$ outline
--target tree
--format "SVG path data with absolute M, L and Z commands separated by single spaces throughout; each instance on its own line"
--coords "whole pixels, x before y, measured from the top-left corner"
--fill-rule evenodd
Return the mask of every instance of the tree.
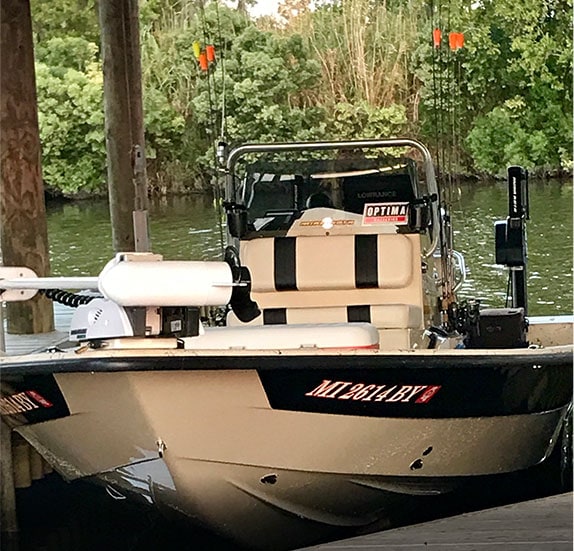
M 317 0 L 312 11 L 307 0 L 283 0 L 281 8 L 284 17 L 274 21 L 268 17 L 253 21 L 238 1 L 236 10 L 219 0 L 172 2 L 168 0 L 147 0 L 141 7 L 142 63 L 150 175 L 153 189 L 162 192 L 202 189 L 214 162 L 213 144 L 221 135 L 224 95 L 226 136 L 233 141 L 249 140 L 322 139 L 408 134 L 433 144 L 444 172 L 465 170 L 498 173 L 510 162 L 522 162 L 532 169 L 569 168 L 572 164 L 572 38 L 570 34 L 571 0 L 525 0 L 517 4 L 510 0 L 443 0 L 431 3 L 421 0 Z M 73 14 L 80 1 L 91 7 L 93 0 L 51 0 L 49 6 L 35 0 L 42 21 L 35 22 L 43 51 L 41 78 L 60 79 L 40 91 L 41 122 L 56 120 L 48 105 L 45 112 L 43 98 L 80 88 L 85 104 L 78 108 L 81 120 L 89 98 L 96 104 L 95 81 L 88 65 L 81 65 L 82 56 L 69 41 L 68 54 L 55 43 L 65 32 L 62 13 L 72 24 L 69 34 L 93 43 L 92 16 Z M 48 150 L 46 173 L 51 181 L 74 182 L 65 177 L 69 166 L 79 165 L 85 173 L 86 190 L 96 186 L 102 168 L 95 132 L 86 143 L 77 143 L 72 102 L 61 98 L 67 110 L 60 123 L 65 131 L 58 134 L 56 124 L 45 138 Z M 205 73 L 200 69 L 192 46 L 196 42 L 215 45 L 216 61 Z M 449 32 L 464 32 L 464 48 L 452 51 L 449 47 Z M 432 39 L 434 27 L 442 30 L 441 46 L 435 49 Z M 92 158 L 91 164 L 73 157 L 72 149 Z M 62 144 L 64 134 L 74 138 L 73 144 Z
M 517 4 L 508 0 L 482 3 L 475 11 L 474 17 L 477 25 L 482 31 L 483 43 L 473 47 L 466 63 L 468 74 L 470 99 L 481 108 L 477 113 L 468 138 L 468 145 L 480 168 L 493 172 L 500 172 L 508 164 L 521 163 L 532 169 L 554 167 L 572 167 L 572 39 L 570 26 L 572 9 L 572 2 L 568 0 L 528 0 Z M 501 144 L 499 132 L 507 137 Z M 479 96 L 478 90 L 483 90 L 482 100 Z
M 324 126 L 322 110 L 312 105 L 309 99 L 320 78 L 320 67 L 299 35 L 284 37 L 272 32 L 258 29 L 249 18 L 236 10 L 212 2 L 186 20 L 172 19 L 168 32 L 155 32 L 150 25 L 144 31 L 144 58 L 147 69 L 144 73 L 146 89 L 164 97 L 185 122 L 178 159 L 187 169 L 188 176 L 195 180 L 209 181 L 214 162 L 213 144 L 220 138 L 222 126 L 226 128 L 225 137 L 231 141 L 283 139 L 309 139 L 320 135 Z M 204 49 L 207 44 L 215 45 L 216 60 L 205 73 L 200 68 L 193 49 L 194 42 L 199 42 Z
M 434 14 L 424 30 L 425 35 L 414 57 L 417 72 L 424 84 L 421 114 L 424 134 L 447 147 L 450 158 L 463 156 L 466 152 L 473 168 L 493 174 L 504 172 L 508 164 L 525 164 L 529 169 L 571 166 L 572 116 L 572 40 L 570 32 L 571 4 L 570 0 L 528 0 L 518 3 L 507 0 L 486 0 L 476 3 L 452 0 L 449 4 L 450 12 L 442 11 L 442 20 Z M 462 31 L 465 35 L 464 49 L 454 52 L 448 47 L 448 34 L 452 31 Z M 433 48 L 430 38 L 435 25 L 443 30 L 443 40 L 440 49 Z
M 52 194 L 72 196 L 79 194 L 104 194 L 106 190 L 103 97 L 102 69 L 98 57 L 98 49 L 96 45 L 80 37 L 54 38 L 47 40 L 38 47 L 36 70 L 40 131 L 43 147 L 43 172 L 47 188 Z
M 65 38 L 70 37 L 81 37 L 92 43 L 99 43 L 99 34 L 97 8 L 97 0 L 52 0 L 47 2 L 43 0 L 30 0 L 33 20 L 33 30 L 36 37 L 36 41 L 40 43 L 55 37 Z

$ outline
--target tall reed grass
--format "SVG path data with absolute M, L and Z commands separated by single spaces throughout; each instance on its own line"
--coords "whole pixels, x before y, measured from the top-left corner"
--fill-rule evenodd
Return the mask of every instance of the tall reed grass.
M 420 84 L 410 67 L 410 56 L 417 46 L 424 17 L 424 3 L 420 0 L 410 0 L 403 2 L 364 0 L 342 0 L 337 2 L 323 4 L 314 10 L 301 10 L 301 14 L 287 24 L 286 32 L 299 32 L 307 39 L 322 67 L 323 85 L 317 101 L 326 105 L 365 102 L 373 107 L 387 107 L 394 104 L 403 104 L 416 119 L 416 108 L 420 94 Z

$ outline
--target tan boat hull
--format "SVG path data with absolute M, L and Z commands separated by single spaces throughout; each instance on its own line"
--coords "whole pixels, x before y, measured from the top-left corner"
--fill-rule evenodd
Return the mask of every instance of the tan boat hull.
M 202 371 L 164 371 L 93 373 L 63 373 L 54 376 L 70 408 L 70 416 L 18 428 L 67 478 L 94 476 L 119 488 L 147 494 L 156 506 L 181 513 L 228 537 L 257 548 L 292 548 L 332 535 L 342 528 L 364 526 L 388 517 L 395 507 L 405 506 L 417 496 L 431 496 L 450 491 L 474 477 L 523 470 L 540 462 L 552 451 L 565 407 L 532 415 L 447 418 L 393 418 L 272 410 L 256 370 L 210 370 Z M 163 478 L 155 476 L 157 460 L 163 464 Z M 130 465 L 136 475 L 125 477 Z

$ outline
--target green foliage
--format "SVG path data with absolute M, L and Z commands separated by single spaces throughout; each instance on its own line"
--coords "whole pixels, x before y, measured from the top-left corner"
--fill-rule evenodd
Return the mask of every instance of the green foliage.
M 456 162 L 441 168 L 448 170 L 472 169 L 500 174 L 510 162 L 538 169 L 572 167 L 572 47 L 571 24 L 572 0 L 485 0 L 471 4 L 465 0 L 449 0 L 448 5 L 420 0 L 359 0 L 317 1 L 312 12 L 307 0 L 284 0 L 281 22 L 266 18 L 253 22 L 243 9 L 233 9 L 219 0 L 180 0 L 146 0 L 140 3 L 142 66 L 150 185 L 165 192 L 200 187 L 214 166 L 214 147 L 223 129 L 228 142 L 278 141 L 420 135 Z M 67 193 L 104 191 L 105 172 L 101 72 L 96 0 L 31 0 L 37 40 L 38 90 L 46 181 Z M 193 49 L 193 42 L 215 45 L 217 60 L 205 74 L 200 70 Z M 465 48 L 453 54 L 448 47 L 449 31 L 465 32 Z M 431 38 L 434 26 L 443 30 L 443 44 L 434 49 Z
M 571 165 L 572 113 L 572 40 L 570 28 L 572 5 L 570 0 L 527 0 L 517 3 L 512 0 L 485 1 L 473 4 L 471 10 L 461 2 L 459 6 L 452 0 L 450 13 L 454 16 L 446 20 L 435 13 L 424 32 L 430 38 L 433 25 L 443 30 L 443 45 L 435 50 L 429 40 L 422 41 L 413 58 L 419 77 L 424 83 L 421 113 L 423 133 L 436 142 L 436 146 L 448 149 L 451 158 L 470 154 L 473 168 L 495 174 L 503 172 L 509 163 L 524 164 L 533 169 L 543 169 L 565 167 Z M 445 36 L 451 31 L 464 31 L 465 48 L 455 53 L 450 51 Z
M 411 111 L 418 90 L 409 63 L 409 55 L 414 50 L 418 36 L 417 28 L 422 24 L 424 3 L 420 0 L 404 0 L 400 2 L 381 2 L 370 0 L 346 0 L 321 5 L 313 12 L 307 12 L 305 18 L 296 20 L 296 25 L 309 41 L 314 52 L 322 67 L 322 94 L 319 101 L 324 104 L 368 102 L 372 107 L 386 107 L 400 102 Z
M 184 146 L 185 120 L 170 103 L 162 92 L 154 88 L 149 88 L 144 91 L 144 107 L 146 142 L 146 153 L 148 164 L 147 176 L 150 189 L 160 194 L 165 194 L 169 191 L 180 192 L 187 178 L 186 174 L 187 170 L 181 163 L 181 157 Z
M 36 48 L 37 65 L 36 69 L 40 130 L 43 153 L 43 175 L 48 188 L 65 195 L 102 193 L 106 193 L 106 161 L 103 104 L 103 75 L 96 45 L 82 38 L 76 37 L 61 38 L 55 37 L 44 42 Z M 163 166 L 173 162 L 180 154 L 185 120 L 173 107 L 164 95 L 151 87 L 145 91 L 144 100 L 147 150 L 148 158 L 153 159 L 151 175 L 152 185 L 154 178 L 161 179 L 158 175 Z
M 171 160 L 180 153 L 182 141 L 182 136 L 185 125 L 185 119 L 173 107 L 162 93 L 156 89 L 150 88 L 145 91 L 144 96 L 145 123 L 146 133 L 146 148 L 148 158 L 155 158 L 160 157 L 167 160 Z
M 99 44 L 99 35 L 97 5 L 97 0 L 30 0 L 33 25 L 33 30 L 39 43 L 43 42 L 55 37 L 67 38 L 72 37 L 81 37 L 92 43 Z
M 320 137 L 325 126 L 323 110 L 310 104 L 308 97 L 321 76 L 320 67 L 299 35 L 284 36 L 258 29 L 244 14 L 217 3 L 211 3 L 191 16 L 170 12 L 165 6 L 157 11 L 143 34 L 144 74 L 146 93 L 164 97 L 180 118 L 177 128 L 182 130 L 181 139 L 174 144 L 179 160 L 187 169 L 189 180 L 206 179 L 214 165 L 213 148 L 221 133 L 222 124 L 226 129 L 226 138 L 232 141 L 299 140 Z M 200 41 L 203 47 L 210 43 L 215 45 L 217 61 L 206 74 L 199 69 L 193 50 L 194 41 Z M 169 27 L 161 32 L 154 31 L 158 20 L 169 21 Z
M 531 170 L 561 167 L 568 168 L 571 162 L 570 151 L 572 140 L 572 128 L 567 118 L 555 103 L 549 102 L 539 109 L 534 108 L 518 96 L 505 102 L 502 106 L 496 107 L 487 114 L 477 118 L 467 138 L 468 146 L 478 168 L 492 174 L 504 174 L 506 167 L 515 164 L 523 165 Z
M 346 139 L 350 136 L 360 136 L 364 138 L 374 138 L 400 136 L 407 123 L 406 110 L 405 106 L 395 104 L 388 107 L 374 107 L 365 101 L 354 103 L 337 103 L 332 111 L 327 130 L 330 139 Z
M 465 63 L 467 71 L 469 99 L 478 115 L 472 122 L 467 142 L 477 168 L 494 173 L 502 172 L 509 163 L 523 164 L 532 169 L 564 168 L 571 165 L 572 123 L 572 39 L 570 29 L 572 5 L 570 1 L 527 0 L 518 4 L 509 0 L 500 0 L 492 3 L 486 3 L 476 10 L 476 23 L 481 32 L 481 45 L 474 41 L 469 44 L 469 55 Z
M 293 140 L 308 139 L 321 127 L 321 110 L 307 105 L 304 96 L 319 82 L 320 68 L 317 62 L 312 59 L 300 36 L 296 35 L 284 38 L 274 33 L 262 31 L 250 25 L 237 38 L 227 56 L 226 67 L 227 107 L 229 136 L 235 141 Z M 200 114 L 207 114 L 200 104 L 205 106 L 206 82 L 205 78 L 200 84 L 197 95 L 193 102 L 200 122 L 209 122 Z M 217 106 L 221 107 L 220 100 Z
M 52 72 L 60 72 L 60 74 L 71 68 L 81 72 L 86 72 L 89 66 L 98 61 L 98 48 L 95 44 L 80 37 L 55 37 L 37 45 L 35 49 L 35 54 L 37 60 L 52 68 Z
M 43 147 L 43 173 L 48 189 L 66 195 L 105 193 L 106 189 L 102 70 L 99 58 L 97 16 L 97 6 L 90 0 L 58 0 L 54 2 L 33 2 L 32 11 L 38 42 L 36 46 L 38 99 L 40 130 Z M 144 92 L 147 151 L 150 161 L 152 186 L 155 179 L 162 180 L 161 172 L 180 155 L 185 121 L 162 91 L 148 86 Z
M 158 121 L 154 111 L 158 105 L 162 105 L 162 132 L 154 131 L 148 126 L 146 135 L 150 151 L 155 157 L 152 171 L 148 171 L 148 176 L 161 186 L 176 189 L 198 187 L 198 180 L 207 164 L 201 158 L 214 159 L 209 152 L 213 142 L 209 96 L 200 108 L 204 110 L 203 121 L 209 120 L 208 127 L 204 121 L 200 125 L 194 106 L 202 73 L 193 52 L 193 43 L 199 39 L 204 47 L 207 42 L 216 44 L 218 58 L 223 50 L 216 38 L 217 23 L 219 19 L 226 45 L 230 45 L 233 38 L 249 22 L 244 16 L 232 10 L 224 10 L 220 6 L 216 12 L 215 6 L 201 11 L 189 3 L 175 3 L 162 0 L 150 0 L 142 5 L 141 33 L 143 82 L 147 125 L 149 119 Z M 159 142 L 152 137 L 159 134 L 166 139 Z
M 66 195 L 80 193 L 101 193 L 105 191 L 105 157 L 102 73 L 100 63 L 94 60 L 95 46 L 84 39 L 72 38 L 50 38 L 39 51 L 36 72 L 40 132 L 42 151 L 43 177 L 48 187 L 56 189 Z M 67 55 L 67 45 L 69 52 L 75 52 L 77 56 Z

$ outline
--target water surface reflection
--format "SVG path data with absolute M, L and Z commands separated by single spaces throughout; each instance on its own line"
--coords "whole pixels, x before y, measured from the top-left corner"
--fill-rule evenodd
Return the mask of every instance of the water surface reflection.
M 573 270 L 572 245 L 572 183 L 561 183 L 557 181 L 532 181 L 530 190 L 531 218 L 527 227 L 529 251 L 528 284 L 530 315 L 547 315 L 572 312 L 572 274 Z M 478 298 L 484 306 L 500 307 L 505 305 L 508 276 L 506 268 L 494 264 L 494 221 L 506 219 L 507 211 L 507 183 L 482 183 L 460 184 L 453 206 L 453 224 L 455 231 L 455 248 L 464 254 L 469 272 L 467 280 L 460 293 L 461 298 Z M 113 255 L 108 206 L 105 200 L 66 203 L 56 202 L 48 204 L 48 222 L 52 269 L 53 275 L 96 275 Z M 223 222 L 210 196 L 196 195 L 189 197 L 174 197 L 153 201 L 150 208 L 150 231 L 153 250 L 171 260 L 183 259 L 206 260 L 221 258 L 221 231 Z

